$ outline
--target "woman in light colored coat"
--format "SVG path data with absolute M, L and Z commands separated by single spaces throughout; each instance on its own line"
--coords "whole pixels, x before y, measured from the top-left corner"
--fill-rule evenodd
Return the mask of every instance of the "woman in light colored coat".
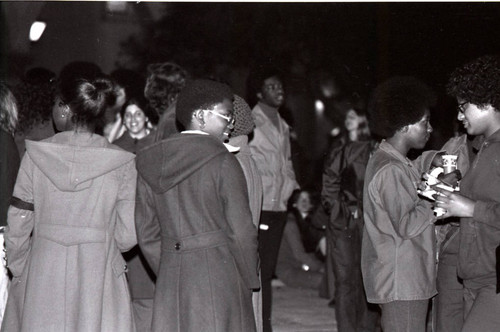
M 134 210 L 136 177 L 134 155 L 109 144 L 105 138 L 93 133 L 105 109 L 111 85 L 106 79 L 90 82 L 82 80 L 70 85 L 61 87 L 53 109 L 53 114 L 57 129 L 63 131 L 41 142 L 27 141 L 27 149 L 21 165 L 8 215 L 8 225 L 5 233 L 8 265 L 13 276 L 2 331 L 135 331 L 128 288 L 125 273 L 127 268 L 120 252 L 130 249 L 136 242 L 133 214 Z

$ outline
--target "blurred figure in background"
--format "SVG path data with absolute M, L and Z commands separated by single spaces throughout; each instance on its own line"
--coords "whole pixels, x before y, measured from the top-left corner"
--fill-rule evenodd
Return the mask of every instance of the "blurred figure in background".
M 330 217 L 327 229 L 327 268 L 330 273 L 328 279 L 331 289 L 335 289 L 334 298 L 336 317 L 339 331 L 375 331 L 378 319 L 378 307 L 368 304 L 364 290 L 361 269 L 361 241 L 364 224 L 363 213 L 363 189 L 366 166 L 375 146 L 375 141 L 371 139 L 370 133 L 366 116 L 363 111 L 352 107 L 346 113 L 344 124 L 346 134 L 338 146 L 334 146 L 326 163 L 323 174 L 323 182 L 321 199 L 323 207 Z
M 258 99 L 258 103 L 252 111 L 256 126 L 253 138 L 249 143 L 252 154 L 260 173 L 262 180 L 264 196 L 259 228 L 259 249 L 261 268 L 264 332 L 272 331 L 271 319 L 272 297 L 272 289 L 271 285 L 276 266 L 281 240 L 287 216 L 287 202 L 293 191 L 299 187 L 295 175 L 291 160 L 290 133 L 289 127 L 279 114 L 278 110 L 284 103 L 285 95 L 279 73 L 275 68 L 260 68 L 249 75 L 249 87 Z
M 21 157 L 25 154 L 25 139 L 37 141 L 53 136 L 55 132 L 52 119 L 52 107 L 54 103 L 56 84 L 56 77 L 54 73 L 44 68 L 37 67 L 27 71 L 22 81 L 14 87 L 13 91 L 18 102 L 19 120 L 15 135 L 15 140 Z
M 151 326 L 153 309 L 154 289 L 156 277 L 146 260 L 138 245 L 136 245 L 129 251 L 123 254 L 128 266 L 128 270 L 127 274 L 134 312 L 136 327 L 138 331 L 148 331 Z M 136 154 L 139 150 L 152 144 L 154 136 L 148 125 L 151 113 L 151 109 L 144 97 L 139 96 L 130 98 L 123 106 L 121 113 L 121 118 L 126 129 L 125 133 L 113 143 L 127 151 Z
M 134 71 L 126 69 L 117 69 L 110 74 L 110 78 L 113 80 L 116 97 L 114 104 L 108 107 L 105 114 L 105 119 L 106 123 L 103 130 L 104 136 L 111 142 L 113 142 L 124 134 L 123 133 L 127 130 L 121 114 L 125 102 L 133 98 L 144 98 L 144 93 L 145 79 L 138 73 Z M 155 114 L 150 114 L 150 124 L 156 124 L 158 120 L 158 116 Z M 153 129 L 151 127 L 147 129 Z
M 325 246 L 324 229 L 317 229 L 311 219 L 314 215 L 315 208 L 311 200 L 311 193 L 305 190 L 296 190 L 289 200 L 287 219 L 280 247 L 276 271 L 276 277 L 286 285 L 292 287 L 311 288 L 319 290 L 324 274 L 324 263 L 319 259 L 324 253 Z
M 6 264 L 4 246 L 4 229 L 7 224 L 7 213 L 10 203 L 20 163 L 20 158 L 13 136 L 17 125 L 18 115 L 16 100 L 13 94 L 5 83 L 0 80 L 0 258 L 2 265 L 0 272 L 0 325 L 3 318 L 4 311 L 8 293 L 9 278 Z
M 153 143 L 152 128 L 150 117 L 152 117 L 154 112 L 150 107 L 147 101 L 144 97 L 138 96 L 130 99 L 124 104 L 120 113 L 120 118 L 123 119 L 123 125 L 126 130 L 118 139 L 112 143 L 126 150 L 135 154 L 141 149 Z
M 2 331 L 135 331 L 135 327 L 126 276 L 126 265 L 121 253 L 133 247 L 137 242 L 134 223 L 135 192 L 137 175 L 134 155 L 111 144 L 102 136 L 95 134 L 95 130 L 101 123 L 109 98 L 113 91 L 111 81 L 103 79 L 90 80 L 73 80 L 60 85 L 53 109 L 54 122 L 60 133 L 40 142 L 26 141 L 26 150 L 17 179 L 11 204 L 8 213 L 8 225 L 5 232 L 8 266 L 13 278 L 10 289 Z
M 177 97 L 180 92 L 184 87 L 189 77 L 188 73 L 181 67 L 174 63 L 167 62 L 151 64 L 148 67 L 148 75 L 144 92 L 145 97 L 148 99 L 151 107 L 155 110 L 159 117 L 157 130 L 153 141 L 157 142 L 166 138 L 175 133 L 178 133 L 182 128 L 176 120 L 175 112 L 175 108 Z
M 248 143 L 248 135 L 251 135 L 255 126 L 250 107 L 243 98 L 234 94 L 233 108 L 234 106 L 234 128 L 230 133 L 229 144 L 240 149 L 235 154 L 236 158 L 239 162 L 246 179 L 249 197 L 250 208 L 252 215 L 252 220 L 257 230 L 258 229 L 263 197 L 262 181 L 256 164 L 252 156 Z M 262 315 L 262 294 L 260 289 L 254 290 L 252 299 L 256 321 L 256 327 L 258 332 L 263 330 Z

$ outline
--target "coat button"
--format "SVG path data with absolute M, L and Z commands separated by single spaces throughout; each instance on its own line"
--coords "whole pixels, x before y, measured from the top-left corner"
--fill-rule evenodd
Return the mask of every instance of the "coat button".
M 180 243 L 176 243 L 175 246 L 175 248 L 176 250 L 180 250 L 180 246 L 181 247 Z

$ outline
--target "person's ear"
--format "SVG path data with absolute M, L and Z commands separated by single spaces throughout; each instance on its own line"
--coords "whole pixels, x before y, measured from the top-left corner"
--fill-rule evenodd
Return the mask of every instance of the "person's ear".
M 408 132 L 409 128 L 409 125 L 406 125 L 400 129 L 401 134 L 402 133 L 404 133 Z
M 204 114 L 203 110 L 196 110 L 193 114 L 194 119 L 196 120 L 200 127 L 201 128 L 203 129 L 205 127 L 205 123 Z
M 261 92 L 258 92 L 256 95 L 259 100 L 262 100 L 263 98 L 263 96 Z

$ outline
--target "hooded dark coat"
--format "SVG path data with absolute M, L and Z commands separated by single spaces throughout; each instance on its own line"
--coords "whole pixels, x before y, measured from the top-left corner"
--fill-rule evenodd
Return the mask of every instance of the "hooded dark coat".
M 251 301 L 252 289 L 260 287 L 258 275 L 257 230 L 253 224 L 248 200 L 247 187 L 242 169 L 234 156 L 215 137 L 199 134 L 178 134 L 140 151 L 137 158 L 138 180 L 136 207 L 136 227 L 139 244 L 146 258 L 157 275 L 152 331 L 256 331 Z

